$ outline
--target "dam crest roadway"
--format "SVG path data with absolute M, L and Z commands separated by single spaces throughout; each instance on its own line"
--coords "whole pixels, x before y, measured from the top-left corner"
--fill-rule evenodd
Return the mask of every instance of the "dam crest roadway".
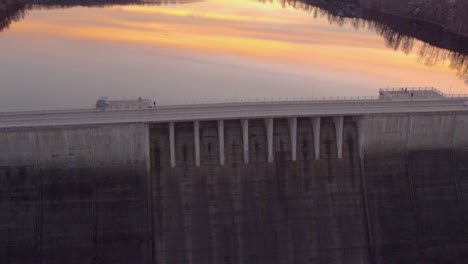
M 463 104 L 468 98 L 468 94 L 447 95 L 434 88 L 407 88 L 406 92 L 400 90 L 406 88 L 391 88 L 387 89 L 381 89 L 379 97 L 355 97 L 306 98 L 299 100 L 261 100 L 242 102 L 230 102 L 152 107 L 151 102 L 147 100 L 141 100 L 148 103 L 144 106 L 137 100 L 129 100 L 110 111 L 105 109 L 95 109 L 52 111 L 8 112 L 0 113 L 0 128 L 8 128 L 100 124 L 132 123 L 139 122 L 173 122 L 250 118 L 297 117 L 317 116 L 362 115 L 373 114 L 441 112 L 460 111 L 468 110 Z

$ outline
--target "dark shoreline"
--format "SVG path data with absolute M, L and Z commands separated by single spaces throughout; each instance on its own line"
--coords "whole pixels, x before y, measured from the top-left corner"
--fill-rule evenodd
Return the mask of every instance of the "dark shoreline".
M 327 18 L 332 23 L 343 25 L 348 23 L 357 28 L 366 28 L 375 32 L 384 38 L 386 46 L 396 50 L 400 50 L 406 53 L 410 52 L 413 48 L 416 39 L 425 43 L 423 47 L 417 51 L 422 62 L 430 65 L 446 59 L 451 63 L 450 67 L 457 70 L 457 75 L 468 83 L 468 36 L 453 33 L 443 26 L 436 23 L 425 21 L 417 17 L 409 18 L 402 15 L 395 15 L 363 7 L 359 2 L 363 0 L 337 0 L 333 1 L 321 0 L 281 0 L 283 5 L 289 6 L 309 12 L 315 16 L 322 16 Z
M 398 0 L 357 0 L 363 9 L 373 12 L 378 12 L 384 15 L 398 16 L 399 18 L 415 20 L 432 24 L 440 27 L 444 30 L 461 36 L 468 37 L 468 2 L 460 0 L 451 1 L 447 0 L 426 0 L 422 1 Z

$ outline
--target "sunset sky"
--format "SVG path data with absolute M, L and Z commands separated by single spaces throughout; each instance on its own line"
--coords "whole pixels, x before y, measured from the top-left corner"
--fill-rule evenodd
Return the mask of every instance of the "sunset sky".
M 64 105 L 87 108 L 100 94 L 112 97 L 154 97 L 162 104 L 183 103 L 190 101 L 241 98 L 377 95 L 379 88 L 392 86 L 434 86 L 446 92 L 467 93 L 468 88 L 446 61 L 430 67 L 418 62 L 417 50 L 421 43 L 415 42 L 414 53 L 407 54 L 384 47 L 384 38 L 365 29 L 356 30 L 350 25 L 340 26 L 329 23 L 326 18 L 317 18 L 305 10 L 282 6 L 276 2 L 211 0 L 186 4 L 139 6 L 135 5 L 98 8 L 76 8 L 27 11 L 27 16 L 0 34 L 0 79 L 8 85 L 0 103 L 6 110 L 15 109 L 14 100 L 30 100 L 31 108 L 46 108 L 51 105 L 58 108 Z M 37 95 L 31 98 L 31 86 L 37 88 Z M 66 95 L 74 95 L 74 100 L 66 100 Z

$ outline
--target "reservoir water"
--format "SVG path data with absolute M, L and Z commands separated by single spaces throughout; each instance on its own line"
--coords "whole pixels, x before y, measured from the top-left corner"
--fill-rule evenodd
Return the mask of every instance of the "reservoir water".
M 413 21 L 369 14 L 350 17 L 345 10 L 312 6 L 305 1 L 209 0 L 201 1 L 78 1 L 37 1 L 19 4 L 0 12 L 0 111 L 77 108 L 90 108 L 99 96 L 106 95 L 113 99 L 142 97 L 152 99 L 161 105 L 197 102 L 233 100 L 349 96 L 375 96 L 379 88 L 388 87 L 433 86 L 447 93 L 468 93 L 466 74 L 468 47 L 466 38 L 451 34 L 437 27 Z

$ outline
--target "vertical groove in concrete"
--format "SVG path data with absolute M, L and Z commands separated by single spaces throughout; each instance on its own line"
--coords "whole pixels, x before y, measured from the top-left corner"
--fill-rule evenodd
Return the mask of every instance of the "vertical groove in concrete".
M 90 128 L 91 155 L 92 154 L 91 160 L 92 172 L 92 200 L 91 204 L 92 208 L 91 217 L 92 224 L 93 246 L 93 264 L 98 264 L 98 251 L 97 236 L 98 238 L 97 229 L 97 206 L 96 202 L 97 198 L 96 171 L 96 158 L 95 143 L 96 145 L 95 138 L 96 140 L 95 133 L 95 128 Z
M 365 163 L 365 156 L 360 157 L 360 167 L 361 181 L 362 195 L 366 225 L 367 237 L 368 243 L 369 259 L 371 264 L 376 264 L 377 262 L 375 248 L 375 242 L 373 232 L 373 222 L 370 213 L 368 194 L 366 178 Z M 358 133 L 360 133 L 359 130 L 358 128 Z
M 225 165 L 225 156 L 224 137 L 224 121 L 222 120 L 218 120 L 218 131 L 219 149 L 219 159 L 220 165 Z
M 200 122 L 198 121 L 196 121 L 193 123 L 194 127 L 194 135 L 195 155 L 195 163 L 198 168 L 200 165 L 200 132 L 199 134 L 200 126 Z
M 420 230 L 419 223 L 419 214 L 417 209 L 414 183 L 412 169 L 413 171 L 411 159 L 412 143 L 413 118 L 413 114 L 411 113 L 409 118 L 407 130 L 408 135 L 407 136 L 406 158 L 407 162 L 407 172 L 408 184 L 410 196 L 412 212 L 414 220 L 415 226 L 414 225 L 415 231 L 415 236 L 416 246 L 417 252 L 415 254 L 420 255 L 420 245 L 419 234 Z
M 44 178 L 41 160 L 40 161 L 41 154 L 41 150 L 38 148 L 37 153 L 38 153 L 39 175 L 39 200 L 40 204 L 39 225 L 40 238 L 39 242 L 40 246 L 40 250 L 39 254 L 40 258 L 40 263 L 43 263 L 44 254 L 43 251 L 44 250 L 43 245 L 44 241 L 43 237 L 44 235 L 43 231 L 44 211 Z M 36 146 L 38 147 L 38 145 L 39 139 L 37 133 L 37 129 L 33 132 L 35 133 L 36 141 Z
M 170 149 L 170 163 L 172 168 L 174 168 L 176 164 L 175 159 L 175 135 L 174 126 L 174 122 L 170 122 L 169 125 L 169 131 Z
M 274 152 L 273 148 L 274 138 L 273 139 L 274 135 L 273 131 L 274 129 L 274 122 L 273 118 L 267 118 L 269 119 L 265 119 L 265 123 L 267 132 L 267 136 L 268 154 L 268 162 L 272 163 L 274 159 L 273 152 Z
M 342 116 L 338 116 L 333 118 L 334 120 L 336 137 L 337 147 L 338 159 L 340 159 L 342 158 L 343 140 L 343 123 L 344 117 Z
M 150 252 L 151 263 L 155 264 L 155 254 L 154 247 L 155 243 L 154 234 L 154 227 L 153 225 L 154 221 L 152 201 L 153 199 L 152 185 L 151 162 L 151 154 L 150 147 L 151 149 L 150 138 L 150 123 L 145 123 L 144 126 L 144 142 L 146 169 L 147 203 L 147 230 L 149 230 L 148 235 L 149 236 L 148 243 L 148 252 Z
M 458 148 L 455 160 L 456 164 L 458 168 L 456 177 L 457 195 L 460 205 L 461 223 L 468 223 L 467 215 L 468 208 L 466 203 L 468 199 L 464 198 L 467 193 L 463 191 L 468 188 L 466 182 L 468 171 L 468 161 L 463 162 L 463 152 L 466 158 L 468 158 L 468 137 L 466 137 L 466 129 L 468 128 L 468 117 L 464 117 L 467 119 L 463 123 L 463 119 L 458 122 L 463 125 L 461 129 L 459 128 L 461 130 L 460 134 L 465 135 L 464 137 L 463 137 L 465 141 L 461 140 L 456 143 Z M 460 243 L 466 245 L 468 244 L 468 228 L 463 226 L 461 232 L 462 238 Z M 462 162 L 459 161 L 458 158 L 462 154 Z M 458 164 L 462 164 L 465 163 L 464 167 Z M 462 118 L 464 115 L 458 115 Z M 457 138 L 460 136 L 457 132 Z M 463 249 L 463 246 L 460 248 Z M 462 181 L 465 180 L 465 182 Z
M 291 151 L 291 159 L 292 161 L 296 161 L 297 159 L 297 117 L 293 117 L 288 119 L 288 122 L 290 130 Z
M 320 142 L 321 118 L 319 117 L 314 117 L 310 120 L 312 120 L 313 130 L 314 144 L 314 148 L 315 160 L 319 160 L 320 158 Z
M 249 163 L 249 120 L 247 119 L 243 119 L 242 121 L 241 119 L 242 133 L 243 147 L 244 163 L 247 164 Z
M 452 122 L 453 126 L 451 132 L 452 130 L 452 147 L 451 145 L 452 151 L 452 176 L 455 192 L 455 197 L 457 201 L 458 211 L 462 213 L 460 213 L 461 221 L 460 223 L 465 223 L 464 220 L 464 215 L 463 210 L 464 212 L 463 200 L 460 196 L 460 187 L 458 183 L 456 169 L 457 165 L 456 152 L 456 145 L 455 141 L 457 128 L 457 115 L 455 115 L 454 113 Z M 462 249 L 464 244 L 463 239 L 463 226 L 461 226 L 459 231 L 458 234 L 459 235 L 458 240 L 458 245 L 460 249 Z M 464 254 L 461 252 L 459 252 L 459 254 Z
M 36 216 L 37 220 L 36 221 L 36 240 L 37 246 L 36 250 L 37 250 L 36 254 L 39 264 L 42 264 L 42 215 L 43 211 L 42 186 L 42 175 L 41 171 L 40 152 L 38 145 L 38 139 L 39 141 L 36 128 L 33 131 L 33 143 L 34 143 L 36 175 L 35 176 L 37 177 L 36 181 L 39 192 L 39 196 L 36 205 L 39 206 L 38 214 Z
M 364 159 L 366 142 L 366 129 L 365 129 L 363 117 L 359 117 L 357 121 L 358 139 L 359 155 L 361 160 Z

